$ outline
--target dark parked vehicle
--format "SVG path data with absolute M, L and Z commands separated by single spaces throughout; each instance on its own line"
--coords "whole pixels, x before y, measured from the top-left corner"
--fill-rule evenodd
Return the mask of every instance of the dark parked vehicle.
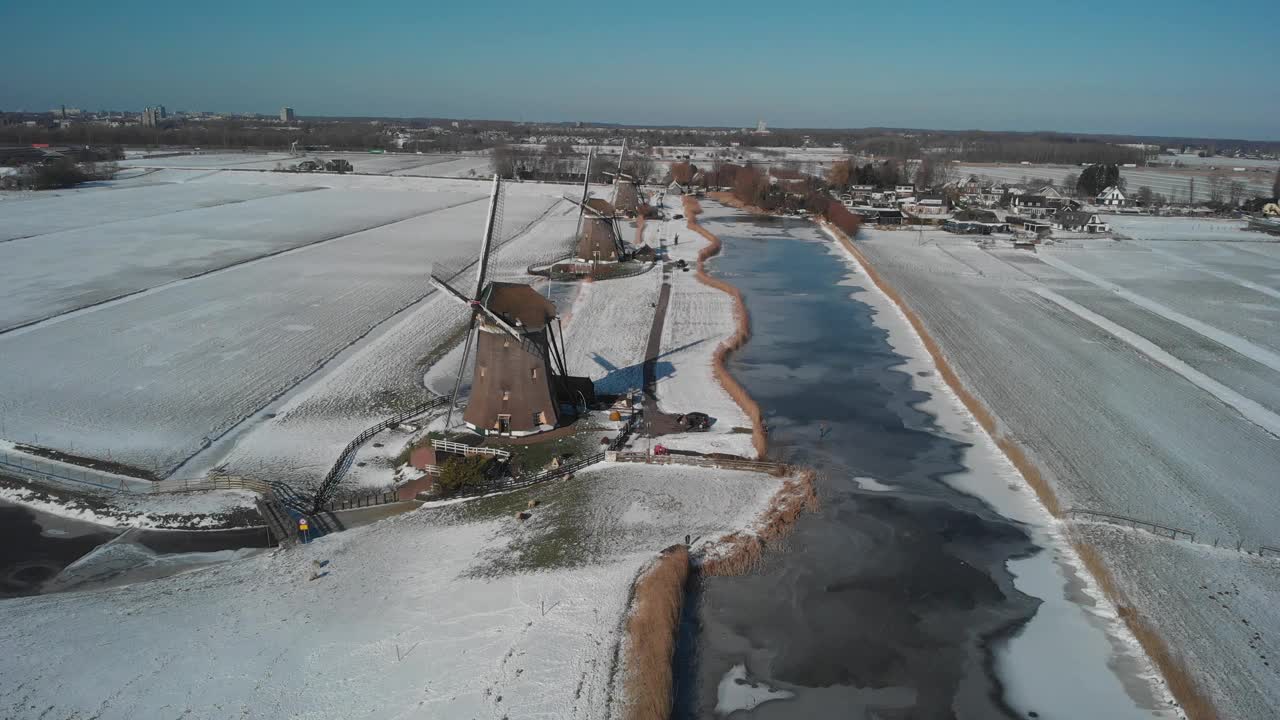
M 713 421 L 711 417 L 704 413 L 698 412 L 692 412 L 687 414 L 677 415 L 676 422 L 688 431 L 704 431 L 710 428 Z

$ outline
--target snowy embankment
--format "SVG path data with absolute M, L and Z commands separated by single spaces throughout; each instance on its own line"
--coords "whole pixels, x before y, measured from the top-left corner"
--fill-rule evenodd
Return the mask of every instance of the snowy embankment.
M 233 490 L 174 494 L 134 495 L 125 493 L 64 495 L 52 490 L 45 492 L 40 489 L 0 483 L 0 499 L 49 514 L 110 527 L 207 529 L 256 525 L 255 493 Z
M 1275 299 L 1237 281 L 1277 271 L 1273 259 L 1256 253 L 1261 269 L 1247 267 L 1239 250 L 1205 243 L 1137 244 L 1089 243 L 1070 249 L 1047 248 L 1042 255 L 991 252 L 1028 275 L 1014 284 L 958 270 L 954 255 L 935 251 L 960 241 L 935 236 L 925 245 L 902 242 L 891 234 L 865 230 L 857 247 L 920 319 L 963 383 L 998 420 L 998 433 L 1014 438 L 1063 507 L 1095 509 L 1189 529 L 1203 542 L 1251 547 L 1275 541 L 1271 519 L 1279 509 L 1268 469 L 1280 461 L 1280 443 L 1255 421 L 1270 425 L 1270 394 L 1257 394 L 1275 370 L 1251 357 L 1270 360 L 1270 347 L 1249 323 L 1275 313 Z M 1280 684 L 1268 666 L 1252 667 L 1243 644 L 1220 643 L 1209 652 L 1197 638 L 1220 638 L 1218 621 L 1197 610 L 1195 595 L 1167 591 L 1187 578 L 1186 568 L 1147 569 L 1156 563 L 1134 549 L 1097 541 L 1105 529 L 1076 526 L 1118 580 L 1106 590 L 1136 629 L 1155 628 L 1159 638 L 1142 631 L 1143 646 L 1189 701 L 1206 692 L 1227 716 L 1256 716 L 1247 709 L 1273 706 Z M 1275 568 L 1233 551 L 1215 553 L 1216 572 L 1204 575 L 1206 588 L 1223 575 L 1247 576 L 1249 585 L 1270 587 Z M 1196 554 L 1206 552 L 1180 542 L 1141 536 L 1144 553 Z M 1277 619 L 1263 612 L 1248 621 L 1264 634 L 1277 631 Z M 1219 681 L 1224 663 L 1241 679 L 1228 688 Z M 1181 255 L 1178 263 L 1150 248 Z M 1232 297 L 1230 308 L 1215 306 L 1222 297 Z
M 699 282 L 695 275 L 698 254 L 710 244 L 706 238 L 688 228 L 685 220 L 670 220 L 646 224 L 646 237 L 653 236 L 649 243 L 657 248 L 659 239 L 665 240 L 670 263 L 683 260 L 691 266 L 689 272 L 673 271 L 670 278 L 671 291 L 661 342 L 656 391 L 660 407 L 670 413 L 704 412 L 717 420 L 708 432 L 665 437 L 663 443 L 676 449 L 726 453 L 748 457 L 754 457 L 750 419 L 719 382 L 713 364 L 716 349 L 735 335 L 737 326 L 733 297 L 718 289 Z M 683 213 L 679 195 L 666 198 L 669 214 Z
M 1128 612 L 1136 611 L 1180 660 L 1192 669 L 1196 681 L 1211 699 L 1219 718 L 1271 718 L 1280 704 L 1280 642 L 1276 632 L 1280 629 L 1280 561 L 1275 555 L 1266 558 L 1242 554 L 1232 549 L 1166 540 L 1144 532 L 1100 524 L 1080 524 L 1073 533 L 1101 553 L 1116 590 L 1129 600 Z
M 192 718 L 239 716 L 426 717 L 605 717 L 618 696 L 610 678 L 631 582 L 656 549 L 680 542 L 689 534 L 708 538 L 750 522 L 776 487 L 777 479 L 755 473 L 632 465 L 602 465 L 568 480 L 508 496 L 422 510 L 322 539 L 292 551 L 260 555 L 173 577 L 107 590 L 0 601 L 0 643 L 9 651 L 0 656 L 0 714 L 9 717 L 95 715 L 103 719 L 181 715 Z M 523 523 L 511 516 L 532 497 L 542 502 Z

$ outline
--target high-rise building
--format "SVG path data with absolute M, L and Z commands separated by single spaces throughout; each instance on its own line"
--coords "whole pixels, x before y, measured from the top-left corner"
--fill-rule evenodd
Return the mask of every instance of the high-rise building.
M 293 108 L 285 106 L 281 109 L 279 118 L 283 122 L 293 122 L 295 119 L 295 113 Z
M 155 107 L 148 107 L 144 109 L 141 120 L 144 127 L 157 127 L 161 125 L 163 120 L 167 118 L 167 111 L 163 105 L 159 105 Z

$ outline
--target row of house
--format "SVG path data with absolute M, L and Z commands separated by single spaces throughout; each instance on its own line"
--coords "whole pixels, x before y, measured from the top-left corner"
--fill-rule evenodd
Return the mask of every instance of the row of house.
M 985 182 L 971 174 L 966 180 L 948 184 L 947 188 L 955 191 L 963 205 L 993 207 L 1008 198 L 1011 209 L 1017 210 L 1020 214 L 1043 217 L 1065 209 L 1073 210 L 1082 208 L 1082 203 L 1067 197 L 1053 185 L 1036 188 L 1026 188 L 1016 185 Z M 1120 188 L 1112 186 L 1105 189 L 1094 198 L 1090 204 L 1110 208 L 1125 208 L 1135 204 Z
M 1096 213 L 1078 210 L 1066 210 L 1047 217 L 1025 217 L 1014 215 L 1009 215 L 1004 219 L 1007 226 L 1012 229 L 1036 233 L 1048 232 L 1054 230 L 1059 230 L 1067 232 L 1105 233 L 1110 231 L 1109 225 L 1100 219 Z

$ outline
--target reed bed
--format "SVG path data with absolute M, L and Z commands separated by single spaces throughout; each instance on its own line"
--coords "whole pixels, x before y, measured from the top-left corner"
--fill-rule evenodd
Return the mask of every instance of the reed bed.
M 772 498 L 767 508 L 749 530 L 731 533 L 704 552 L 698 564 L 699 572 L 707 576 L 744 575 L 759 566 L 767 546 L 788 536 L 802 512 L 817 510 L 818 502 L 815 483 L 817 473 L 811 469 L 805 469 L 786 480 Z
M 690 566 L 689 552 L 686 545 L 675 545 L 663 551 L 636 582 L 631 612 L 626 625 L 625 701 L 623 715 L 626 720 L 667 720 L 672 706 L 674 684 L 672 663 Z

